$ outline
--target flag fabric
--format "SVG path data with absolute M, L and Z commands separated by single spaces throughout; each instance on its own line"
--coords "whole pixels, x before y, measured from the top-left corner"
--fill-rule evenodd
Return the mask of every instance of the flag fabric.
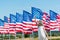
M 10 14 L 10 18 L 9 29 L 9 33 L 14 34 L 16 34 L 16 16 L 12 14 Z
M 4 22 L 8 23 L 8 17 L 4 16 Z
M 44 12 L 42 18 L 43 16 L 43 20 L 42 21 L 44 25 L 46 25 L 48 21 L 47 20 L 48 16 L 47 18 L 48 14 Z
M 0 33 L 3 34 L 1 33 L 7 34 L 8 32 L 8 30 L 4 28 L 4 22 L 1 18 L 0 20 Z
M 33 32 L 31 31 L 37 32 L 38 30 L 37 21 L 42 20 L 45 30 L 46 29 L 53 31 L 60 31 L 60 15 L 55 12 L 51 10 L 49 12 L 49 16 L 48 13 L 42 12 L 43 11 L 38 8 L 32 7 L 32 11 L 31 9 L 32 12 L 30 13 L 24 10 L 23 9 L 23 14 L 16 13 L 16 15 L 10 14 L 10 18 L 9 18 L 5 16 L 4 17 L 4 22 L 1 18 L 0 21 L 0 33 L 6 33 L 4 34 L 10 33 L 15 34 L 17 32 L 24 32 L 26 34 L 31 34 Z M 32 13 L 32 14 L 31 15 L 31 13 Z M 9 30 L 9 31 L 8 32 L 8 30 Z
M 33 7 L 32 8 L 32 23 L 33 21 L 32 26 L 34 30 L 33 29 L 34 32 L 38 31 L 38 28 L 36 24 L 37 21 L 42 20 L 43 13 L 40 9 Z
M 40 9 L 33 7 L 32 8 L 32 19 L 34 19 L 34 18 L 42 20 L 43 13 Z
M 3 34 L 4 33 L 4 29 L 2 28 L 0 28 L 0 34 Z
M 9 32 L 8 33 L 9 25 L 10 19 L 6 16 L 4 16 L 4 29 L 3 27 L 4 34 L 8 34 Z
M 16 20 L 17 18 L 16 23 L 16 31 L 18 32 L 22 32 L 23 30 L 23 25 L 22 27 L 23 22 L 22 24 L 23 20 L 23 15 L 18 13 L 16 13 Z
M 42 21 L 44 26 L 44 27 L 46 30 L 50 30 L 49 25 L 50 18 L 48 14 L 45 12 L 43 12 L 43 17 L 42 15 L 43 19 Z
M 57 18 L 58 27 L 57 27 L 59 30 L 60 32 L 60 15 L 58 13 Z
M 16 22 L 21 23 L 22 23 L 23 19 L 23 14 L 16 13 L 16 20 L 17 18 Z
M 58 24 L 56 20 L 57 20 L 57 13 L 51 10 L 50 11 L 50 24 L 49 22 L 51 30 L 58 29 L 55 27 L 58 27 Z
M 13 28 L 16 27 L 16 16 L 12 14 L 10 14 L 10 21 L 9 26 Z
M 9 33 L 7 28 L 2 28 L 1 32 L 2 30 L 3 32 L 1 33 L 5 34 L 8 34 Z
M 32 21 L 32 17 L 30 13 L 24 10 L 23 11 L 23 29 L 25 34 L 33 33 L 32 32 L 32 23 L 31 25 Z
M 10 20 L 7 16 L 4 16 L 4 28 L 9 28 L 9 24 Z
M 57 13 L 53 12 L 55 11 L 50 10 L 50 20 L 55 21 L 57 18 Z
M 16 23 L 16 16 L 12 14 L 10 14 L 10 23 Z
M 16 30 L 13 28 L 9 28 L 9 32 L 8 30 L 9 34 L 16 34 Z
M 58 13 L 57 16 L 57 22 L 60 23 L 60 15 Z
M 0 21 L 0 27 L 4 27 L 4 22 L 1 18 Z

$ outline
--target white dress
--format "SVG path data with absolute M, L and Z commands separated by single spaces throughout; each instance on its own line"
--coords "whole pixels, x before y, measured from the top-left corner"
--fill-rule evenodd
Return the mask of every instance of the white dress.
M 46 36 L 46 33 L 43 28 L 44 28 L 44 26 L 40 26 L 39 28 L 38 26 L 38 39 L 41 40 L 48 40 Z

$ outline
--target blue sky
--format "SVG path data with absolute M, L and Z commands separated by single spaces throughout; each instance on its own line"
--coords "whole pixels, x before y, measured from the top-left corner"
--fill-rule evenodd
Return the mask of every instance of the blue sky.
M 40 9 L 44 12 L 50 13 L 49 12 L 49 10 L 52 10 L 58 13 L 60 13 L 60 7 L 59 3 L 60 5 L 60 0 L 0 0 L 0 17 L 2 20 L 4 16 L 10 17 L 9 16 L 10 13 L 15 15 L 16 12 L 21 13 L 22 15 L 23 11 L 24 10 L 25 10 L 31 13 L 31 7 L 35 7 Z

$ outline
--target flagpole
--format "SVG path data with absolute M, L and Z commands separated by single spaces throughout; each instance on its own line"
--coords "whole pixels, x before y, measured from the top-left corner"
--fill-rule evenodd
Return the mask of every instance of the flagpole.
M 16 40 L 16 29 L 15 31 L 15 40 Z
M 30 40 L 34 39 L 32 38 L 32 34 L 30 34 Z
M 15 40 L 16 40 L 16 32 L 15 34 Z
M 9 40 L 10 40 L 10 32 L 9 34 Z
M 40 28 L 38 28 L 38 40 L 40 40 Z
M 34 31 L 32 29 L 32 40 L 34 40 Z M 34 15 L 35 23 L 36 21 L 36 17 Z
M 50 40 L 51 40 L 51 29 L 50 31 Z
M 22 40 L 24 40 L 24 32 L 22 32 Z
M 4 40 L 4 32 L 3 34 L 3 40 Z
M 32 30 L 32 40 L 34 40 L 34 32 Z
M 30 40 L 31 40 L 31 33 L 30 35 Z
M 10 38 L 9 27 L 8 30 L 9 40 L 10 40 Z

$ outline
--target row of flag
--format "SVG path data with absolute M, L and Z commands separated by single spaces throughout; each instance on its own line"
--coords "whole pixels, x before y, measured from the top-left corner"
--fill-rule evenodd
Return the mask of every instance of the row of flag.
M 51 10 L 50 9 L 49 14 L 45 12 L 44 12 L 38 8 L 32 7 L 31 9 L 31 13 L 27 12 L 28 11 L 23 10 L 23 14 L 16 13 L 16 15 L 10 14 L 10 15 L 9 19 L 7 16 L 4 16 L 4 20 L 0 19 L 0 33 L 6 33 L 4 34 L 10 33 L 14 33 L 15 34 L 17 32 L 22 32 L 26 34 L 29 34 L 33 32 L 31 31 L 36 32 L 38 31 L 38 26 L 36 24 L 37 21 L 41 20 L 43 23 L 45 29 L 47 30 L 51 30 L 60 31 L 60 15 L 57 13 Z

